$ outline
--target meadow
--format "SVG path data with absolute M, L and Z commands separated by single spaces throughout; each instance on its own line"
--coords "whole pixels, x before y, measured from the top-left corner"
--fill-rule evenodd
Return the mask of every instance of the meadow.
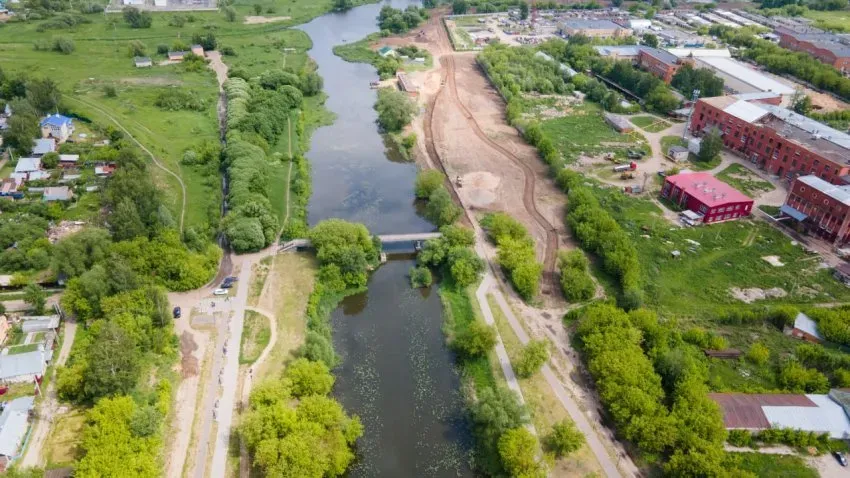
M 613 130 L 605 121 L 602 115 L 603 111 L 599 105 L 591 102 L 586 102 L 580 106 L 574 108 L 568 116 L 542 121 L 541 126 L 544 134 L 549 138 L 568 164 L 574 162 L 579 154 L 592 155 L 614 152 L 616 157 L 625 157 L 626 150 L 630 148 L 648 150 L 648 146 L 641 134 L 621 134 Z

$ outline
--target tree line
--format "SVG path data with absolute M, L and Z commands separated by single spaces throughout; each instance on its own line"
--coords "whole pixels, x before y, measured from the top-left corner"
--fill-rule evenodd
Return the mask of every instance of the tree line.
M 505 271 L 511 283 L 520 295 L 527 301 L 533 299 L 538 293 L 543 270 L 543 265 L 537 261 L 534 246 L 534 241 L 526 228 L 519 221 L 504 213 L 492 213 L 484 217 L 481 222 L 482 227 L 487 231 L 488 236 L 497 246 L 498 263 Z

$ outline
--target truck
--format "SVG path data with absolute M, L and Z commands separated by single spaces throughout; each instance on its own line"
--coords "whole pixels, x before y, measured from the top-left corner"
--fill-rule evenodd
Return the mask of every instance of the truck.
M 617 173 L 629 171 L 635 171 L 637 168 L 637 163 L 633 161 L 627 164 L 618 165 L 613 167 L 613 172 Z

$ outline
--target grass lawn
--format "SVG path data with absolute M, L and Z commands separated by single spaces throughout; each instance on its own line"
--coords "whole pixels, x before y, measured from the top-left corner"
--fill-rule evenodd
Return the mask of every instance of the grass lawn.
M 531 414 L 532 421 L 540 437 L 545 437 L 550 434 L 553 425 L 564 420 L 571 421 L 568 412 L 558 400 L 553 391 L 540 372 L 527 379 L 519 379 L 520 386 Z M 602 474 L 601 469 L 590 449 L 586 445 L 569 456 L 557 458 L 550 452 L 544 453 L 553 476 L 587 476 L 591 474 Z M 493 313 L 500 336 L 512 363 L 516 364 L 523 347 L 498 305 L 491 295 L 488 295 L 488 302 Z
M 267 360 L 254 371 L 257 383 L 266 378 L 277 377 L 294 357 L 294 353 L 303 343 L 306 331 L 305 312 L 308 298 L 312 291 L 317 266 L 313 255 L 293 253 L 275 255 L 266 279 L 271 282 L 268 287 L 268 293 L 258 300 L 259 307 L 274 313 L 277 324 L 277 340 L 273 347 Z
M 758 208 L 769 215 L 774 217 L 778 215 L 780 211 L 780 207 L 767 205 L 760 205 Z
M 270 328 L 270 319 L 261 314 L 254 311 L 246 311 L 240 350 L 240 364 L 250 364 L 256 361 L 269 342 L 271 333 Z
M 83 427 L 86 419 L 84 409 L 72 408 L 67 413 L 59 415 L 51 427 L 43 448 L 43 455 L 49 468 L 72 464 L 80 455 L 79 443 L 81 439 Z
M 363 63 L 368 63 L 372 64 L 382 57 L 369 47 L 372 43 L 380 39 L 379 33 L 374 33 L 356 42 L 339 45 L 333 47 L 333 53 L 348 62 Z
M 645 115 L 643 116 L 630 117 L 630 120 L 633 124 L 651 133 L 656 133 L 662 131 L 671 127 L 671 124 L 659 118 L 652 116 Z
M 807 9 L 803 16 L 805 17 L 814 20 L 817 27 L 838 32 L 846 32 L 850 31 L 850 14 L 847 10 L 835 11 L 823 11 Z
M 751 197 L 755 197 L 764 192 L 768 192 L 775 189 L 772 184 L 760 178 L 746 167 L 742 165 L 735 163 L 724 169 L 716 175 L 717 178 Z
M 591 102 L 586 102 L 580 106 L 574 108 L 570 115 L 541 122 L 543 133 L 548 136 L 568 164 L 575 162 L 579 154 L 595 155 L 610 152 L 614 152 L 616 156 L 624 157 L 627 149 L 643 146 L 648 150 L 645 140 L 639 133 L 631 134 L 621 134 L 612 129 L 603 119 L 601 107 Z
M 692 228 L 673 227 L 653 202 L 627 196 L 613 188 L 593 188 L 601 203 L 630 235 L 638 251 L 646 305 L 667 314 L 673 314 L 681 318 L 690 316 L 713 318 L 722 308 L 747 306 L 729 294 L 730 287 L 747 288 L 781 288 L 788 294 L 785 298 L 760 301 L 756 303 L 783 303 L 800 304 L 821 302 L 850 301 L 850 291 L 832 278 L 829 269 L 820 269 L 817 257 L 809 255 L 798 245 L 792 245 L 790 239 L 762 221 L 743 220 Z M 775 254 L 786 266 L 776 268 L 761 258 Z M 672 250 L 679 250 L 682 255 L 676 259 L 671 256 Z M 698 247 L 688 241 L 698 241 Z
M 755 453 L 728 453 L 728 459 L 731 463 L 735 464 L 738 469 L 751 472 L 760 477 L 783 478 L 817 478 L 819 475 L 817 471 L 807 466 L 800 457 L 791 455 L 774 455 Z
M 443 305 L 444 312 L 443 329 L 450 341 L 456 336 L 463 333 L 477 318 L 480 313 L 480 309 L 476 311 L 477 305 L 474 295 L 474 288 L 462 289 L 449 285 L 445 281 L 440 285 L 439 292 Z M 495 386 L 497 377 L 503 377 L 501 370 L 495 368 L 494 361 L 487 357 L 479 357 L 472 359 L 464 359 L 459 357 L 458 362 L 461 375 L 464 381 L 471 381 L 476 389 Z M 495 352 L 491 351 L 488 355 L 495 356 Z
M 713 169 L 720 165 L 722 158 L 719 156 L 715 157 L 713 160 L 706 162 L 699 160 L 695 154 L 689 154 L 688 163 L 689 161 L 689 169 L 697 171 L 704 171 Z
M 685 147 L 687 147 L 687 141 L 680 136 L 674 135 L 669 135 L 661 138 L 660 142 L 662 147 L 663 153 L 666 155 L 670 147 L 675 145 Z
M 93 192 L 89 193 L 83 193 L 78 200 L 65 209 L 62 216 L 64 220 L 75 221 L 83 221 L 90 222 L 97 218 L 99 214 L 101 206 L 101 196 L 100 192 Z
M 21 354 L 30 352 L 34 351 L 38 349 L 39 343 L 31 343 L 29 344 L 21 345 L 10 347 L 8 349 L 8 354 L 10 355 Z
M 253 266 L 254 270 L 252 276 L 252 280 L 249 288 L 248 305 L 256 307 L 265 282 L 270 270 L 273 258 L 274 257 L 266 257 Z

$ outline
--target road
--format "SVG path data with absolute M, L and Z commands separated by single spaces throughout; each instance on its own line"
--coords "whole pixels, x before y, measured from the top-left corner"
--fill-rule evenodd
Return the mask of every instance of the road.
M 51 425 L 59 407 L 55 386 L 56 382 L 55 378 L 57 368 L 65 364 L 70 354 L 75 337 L 77 326 L 76 322 L 65 319 L 64 324 L 64 336 L 61 348 L 54 364 L 53 373 L 43 400 L 37 409 L 35 424 L 31 433 L 27 449 L 21 461 L 21 467 L 33 467 L 46 465 L 45 458 L 42 453 L 43 446 L 48 434 Z

